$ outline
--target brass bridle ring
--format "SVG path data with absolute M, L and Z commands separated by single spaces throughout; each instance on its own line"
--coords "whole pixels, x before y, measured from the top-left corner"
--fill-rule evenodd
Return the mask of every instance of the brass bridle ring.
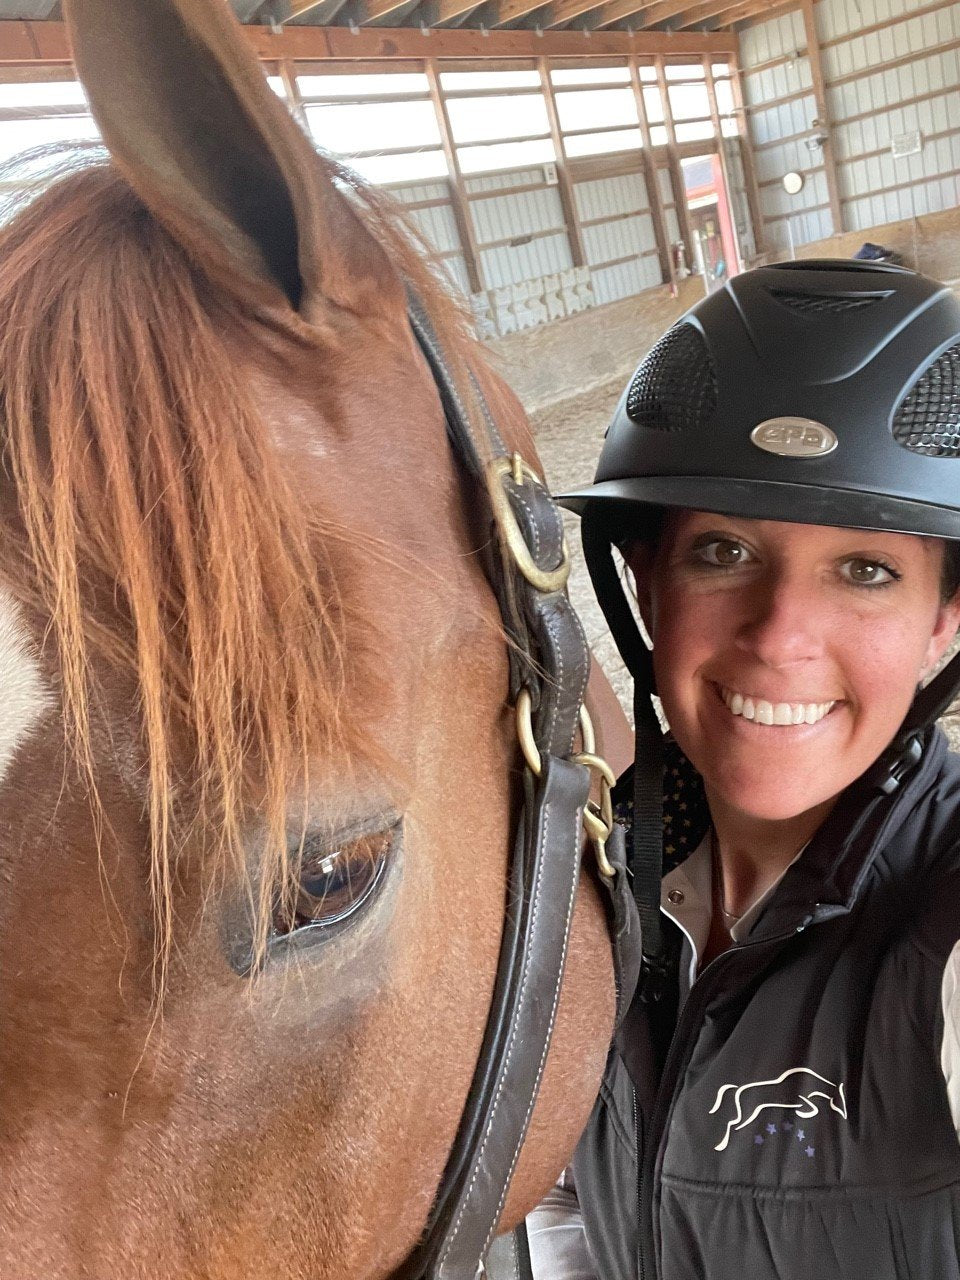
M 593 845 L 599 871 L 606 879 L 614 879 L 616 869 L 606 856 L 606 843 L 612 833 L 614 820 L 612 798 L 612 790 L 616 783 L 616 777 L 609 763 L 596 753 L 595 735 L 591 719 L 584 705 L 580 707 L 580 725 L 583 750 L 571 757 L 572 762 L 582 765 L 599 778 L 600 802 L 588 801 L 583 811 L 583 826 Z M 532 724 L 532 699 L 529 689 L 523 687 L 518 696 L 516 706 L 518 739 L 525 762 L 535 776 L 539 777 L 542 771 L 542 758 L 537 747 Z

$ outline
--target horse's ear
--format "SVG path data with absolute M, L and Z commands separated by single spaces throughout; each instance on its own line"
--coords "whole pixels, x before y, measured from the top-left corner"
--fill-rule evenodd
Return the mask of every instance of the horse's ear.
M 357 312 L 383 314 L 388 296 L 402 305 L 402 289 L 385 253 L 320 163 L 307 138 L 269 86 L 224 0 L 67 0 L 66 9 L 78 71 L 110 153 L 154 214 L 193 252 L 219 257 L 221 267 L 275 290 L 278 286 L 295 309 L 306 313 L 325 302 Z

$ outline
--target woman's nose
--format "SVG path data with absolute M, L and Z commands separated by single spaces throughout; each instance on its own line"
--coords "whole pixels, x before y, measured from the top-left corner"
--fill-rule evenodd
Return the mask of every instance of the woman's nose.
M 746 611 L 737 635 L 737 645 L 767 666 L 781 667 L 816 659 L 823 653 L 828 622 L 823 605 L 814 587 L 785 575 L 771 575 L 760 581 L 745 597 Z

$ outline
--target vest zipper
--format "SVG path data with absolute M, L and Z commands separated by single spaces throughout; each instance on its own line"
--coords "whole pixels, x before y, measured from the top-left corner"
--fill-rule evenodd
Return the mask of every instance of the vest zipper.
M 641 1156 L 639 1186 L 638 1280 L 657 1280 L 659 1273 L 656 1262 L 657 1252 L 653 1206 L 656 1171 L 668 1115 L 675 1097 L 677 1078 L 695 1046 L 695 1039 L 690 1035 L 689 1024 L 700 1020 L 717 986 L 716 978 L 733 957 L 744 953 L 777 948 L 807 928 L 806 923 L 801 928 L 760 941 L 737 944 L 710 961 L 693 986 L 679 1014 L 670 1041 L 657 1090 L 647 1134 L 647 1146 L 643 1145 L 642 1119 L 635 1088 L 633 1096 L 638 1152 Z

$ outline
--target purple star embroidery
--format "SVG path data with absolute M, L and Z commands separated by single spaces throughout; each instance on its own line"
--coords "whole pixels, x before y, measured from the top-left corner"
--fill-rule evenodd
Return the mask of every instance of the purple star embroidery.
M 812 1157 L 815 1153 L 815 1148 L 812 1146 L 806 1146 L 805 1150 L 807 1157 Z
M 798 1141 L 803 1142 L 805 1138 L 805 1134 L 803 1129 L 797 1129 L 796 1134 Z
M 776 1124 L 771 1122 L 767 1124 L 766 1129 L 769 1134 L 773 1135 L 777 1132 L 777 1128 Z
M 763 1135 L 757 1134 L 754 1138 L 754 1145 L 762 1145 L 764 1141 Z

